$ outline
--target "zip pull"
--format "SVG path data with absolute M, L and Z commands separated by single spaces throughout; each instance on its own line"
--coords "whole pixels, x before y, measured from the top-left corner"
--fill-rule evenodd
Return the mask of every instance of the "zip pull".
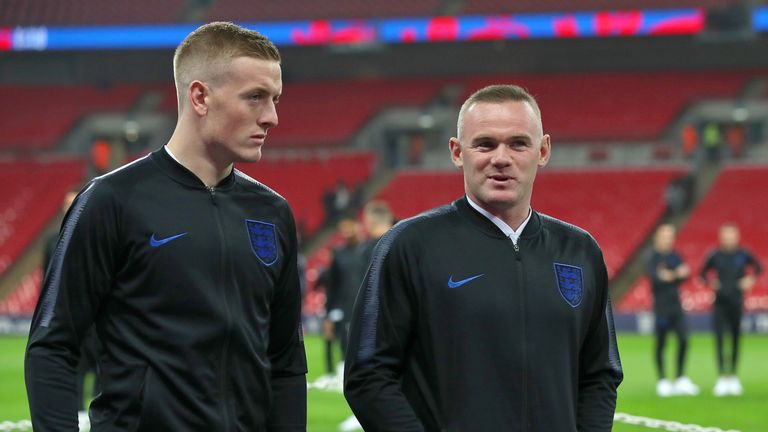
M 515 257 L 517 261 L 521 261 L 520 248 L 518 244 L 513 241 L 513 246 L 515 253 Z M 510 239 L 511 241 L 511 238 Z
M 207 187 L 207 188 L 210 194 L 212 200 L 215 205 L 216 201 L 216 190 L 214 186 Z

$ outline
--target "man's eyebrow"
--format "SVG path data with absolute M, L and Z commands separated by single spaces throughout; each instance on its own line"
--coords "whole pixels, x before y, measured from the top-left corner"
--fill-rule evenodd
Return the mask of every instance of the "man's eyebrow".
M 256 85 L 258 86 L 251 87 L 244 91 L 244 93 L 249 94 L 257 93 L 262 94 L 271 95 L 276 98 L 278 98 L 282 95 L 281 91 L 280 93 L 275 93 L 265 86 L 260 85 Z
M 524 141 L 531 142 L 534 140 L 530 136 L 522 134 L 518 135 L 514 135 L 507 137 L 502 141 L 506 142 L 510 142 L 523 140 Z M 473 143 L 485 141 L 497 141 L 496 137 L 485 135 L 481 135 L 476 137 L 471 140 Z

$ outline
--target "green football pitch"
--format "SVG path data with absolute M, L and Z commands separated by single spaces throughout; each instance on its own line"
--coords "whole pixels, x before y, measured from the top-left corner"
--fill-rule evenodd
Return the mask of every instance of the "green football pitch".
M 751 335 L 744 338 L 740 366 L 740 375 L 745 391 L 742 397 L 715 398 L 711 393 L 716 379 L 713 340 L 710 335 L 696 335 L 692 338 L 687 374 L 701 387 L 702 393 L 698 396 L 661 399 L 655 395 L 656 376 L 652 364 L 652 339 L 647 336 L 623 334 L 619 336 L 619 347 L 626 378 L 619 389 L 617 412 L 654 419 L 746 432 L 768 431 L 768 337 Z M 23 380 L 23 355 L 25 343 L 24 338 L 0 337 L 0 425 L 5 421 L 16 421 L 29 418 Z M 308 404 L 308 432 L 330 432 L 338 430 L 338 425 L 351 414 L 341 394 L 336 392 L 310 389 Z M 317 337 L 307 337 L 306 342 L 310 370 L 308 378 L 311 383 L 323 373 L 323 344 Z M 659 430 L 644 426 L 630 425 L 617 422 L 613 430 L 624 432 Z M 672 370 L 673 344 L 668 351 L 669 370 Z M 696 430 L 671 428 L 667 430 Z

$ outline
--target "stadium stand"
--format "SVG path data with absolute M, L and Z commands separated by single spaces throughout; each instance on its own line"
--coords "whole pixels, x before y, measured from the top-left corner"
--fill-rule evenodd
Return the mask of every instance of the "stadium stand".
M 99 0 L 79 0 L 75 5 L 71 2 L 56 0 L 4 0 L 0 9 L 0 26 L 79 25 L 101 25 L 138 23 L 142 24 L 163 23 L 172 23 L 178 21 L 185 3 L 184 0 L 172 0 L 164 1 L 161 6 L 150 0 L 137 0 L 126 2 L 107 2 Z
M 683 168 L 666 168 L 660 169 L 646 168 L 642 169 L 571 170 L 541 171 L 537 177 L 533 207 L 539 211 L 579 226 L 590 232 L 598 241 L 602 248 L 610 277 L 616 274 L 630 256 L 639 246 L 665 211 L 664 190 L 672 179 L 684 173 Z M 401 171 L 375 198 L 389 203 L 396 218 L 401 219 L 408 218 L 428 209 L 450 202 L 463 195 L 463 181 L 461 175 L 455 172 L 435 171 Z M 326 267 L 329 263 L 331 248 L 339 241 L 335 236 L 309 258 L 307 264 L 307 279 L 311 288 L 316 280 L 319 269 Z M 322 298 L 310 289 L 305 304 L 308 312 L 322 306 Z
M 694 276 L 681 286 L 681 299 L 686 310 L 696 312 L 709 311 L 714 298 L 713 292 L 696 277 L 709 251 L 717 245 L 717 235 L 720 225 L 727 222 L 735 222 L 740 228 L 743 245 L 752 251 L 764 267 L 768 264 L 768 230 L 765 223 L 765 216 L 768 212 L 768 201 L 764 198 L 768 187 L 768 169 L 764 167 L 746 167 L 732 166 L 724 169 L 707 195 L 694 211 L 687 223 L 679 233 L 677 247 L 683 258 L 691 267 Z M 634 312 L 652 309 L 652 296 L 648 279 L 643 276 L 622 299 L 616 309 L 621 312 Z M 751 292 L 746 296 L 744 308 L 748 311 L 768 311 L 768 275 L 765 271 Z
M 83 86 L 0 86 L 0 92 L 12 102 L 0 107 L 0 116 L 3 120 L 3 132 L 0 136 L 0 150 L 17 150 L 26 151 L 51 149 L 75 123 L 78 119 L 87 114 L 102 111 L 127 111 L 141 94 L 143 87 L 135 85 L 122 85 L 107 89 Z
M 563 0 L 547 1 L 525 0 L 512 2 L 500 0 L 466 0 L 461 13 L 470 14 L 528 13 L 546 12 L 605 10 L 659 9 L 682 8 L 706 8 L 727 6 L 735 2 L 729 0 L 683 0 L 672 2 L 668 0 L 583 0 L 569 1 Z
M 758 71 L 712 72 L 682 72 L 564 74 L 508 75 L 473 77 L 466 80 L 463 100 L 477 89 L 495 83 L 515 83 L 532 92 L 537 99 L 544 114 L 543 119 L 545 130 L 552 135 L 554 142 L 574 141 L 587 142 L 613 140 L 654 140 L 660 138 L 665 129 L 686 106 L 699 100 L 710 98 L 735 98 L 750 78 L 759 75 Z M 590 115 L 576 115 L 584 112 L 586 106 Z
M 208 14 L 208 20 L 230 20 L 236 17 L 240 21 L 263 21 L 305 19 L 338 19 L 388 17 L 401 16 L 430 16 L 437 13 L 441 2 L 437 0 L 425 0 L 416 2 L 396 1 L 379 1 L 337 0 L 332 3 L 309 0 L 271 0 L 256 2 L 245 0 L 217 0 L 212 6 Z
M 305 235 L 312 235 L 324 222 L 324 212 L 322 199 L 325 192 L 334 188 L 339 181 L 343 181 L 347 187 L 353 190 L 359 185 L 367 181 L 373 171 L 375 163 L 375 155 L 371 153 L 335 153 L 326 157 L 314 156 L 307 158 L 264 159 L 258 163 L 238 166 L 243 172 L 274 189 L 289 201 L 298 225 L 302 223 Z
M 24 161 L 20 162 L 0 162 L 0 276 L 42 232 L 46 225 L 57 213 L 60 207 L 62 198 L 67 190 L 82 181 L 85 167 L 83 162 L 76 160 L 71 161 L 53 162 Z

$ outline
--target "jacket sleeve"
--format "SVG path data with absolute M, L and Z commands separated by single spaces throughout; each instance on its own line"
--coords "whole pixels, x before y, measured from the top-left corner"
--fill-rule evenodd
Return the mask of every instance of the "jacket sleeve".
M 747 256 L 747 263 L 751 266 L 755 276 L 759 276 L 762 272 L 762 268 L 760 263 L 759 262 L 751 252 L 748 251 L 746 252 Z
M 307 396 L 306 377 L 307 370 L 301 319 L 301 293 L 298 270 L 296 233 L 293 218 L 290 213 L 286 216 L 290 221 L 287 225 L 288 251 L 271 306 L 268 355 L 270 359 L 272 368 L 271 374 L 272 402 L 269 415 L 268 430 L 276 432 L 297 432 L 306 430 L 306 400 Z
M 371 263 L 358 296 L 351 321 L 350 336 L 345 365 L 344 393 L 349 404 L 366 432 L 400 432 L 423 431 L 423 426 L 402 391 L 401 384 L 402 371 L 412 331 L 413 311 L 416 307 L 408 271 L 416 263 L 408 263 L 405 256 L 405 247 L 397 244 L 397 227 L 380 241 L 371 257 Z
M 96 182 L 89 185 L 82 191 L 65 217 L 59 241 L 46 275 L 33 318 L 25 358 L 25 379 L 32 422 L 35 431 L 41 432 L 77 430 L 76 368 L 80 355 L 81 341 L 93 322 L 100 304 L 109 291 L 120 255 L 119 215 L 117 202 L 107 185 Z
M 597 432 L 604 431 L 608 432 L 612 430 L 613 419 L 616 405 L 617 389 L 623 378 L 623 374 L 617 346 L 611 305 L 608 291 L 607 274 L 602 255 L 598 252 L 599 258 L 596 275 L 596 298 L 589 330 L 581 348 L 579 378 L 577 428 L 580 431 Z
M 658 283 L 660 280 L 657 262 L 654 258 L 655 254 L 651 251 L 646 257 L 646 267 L 647 273 L 652 283 Z

